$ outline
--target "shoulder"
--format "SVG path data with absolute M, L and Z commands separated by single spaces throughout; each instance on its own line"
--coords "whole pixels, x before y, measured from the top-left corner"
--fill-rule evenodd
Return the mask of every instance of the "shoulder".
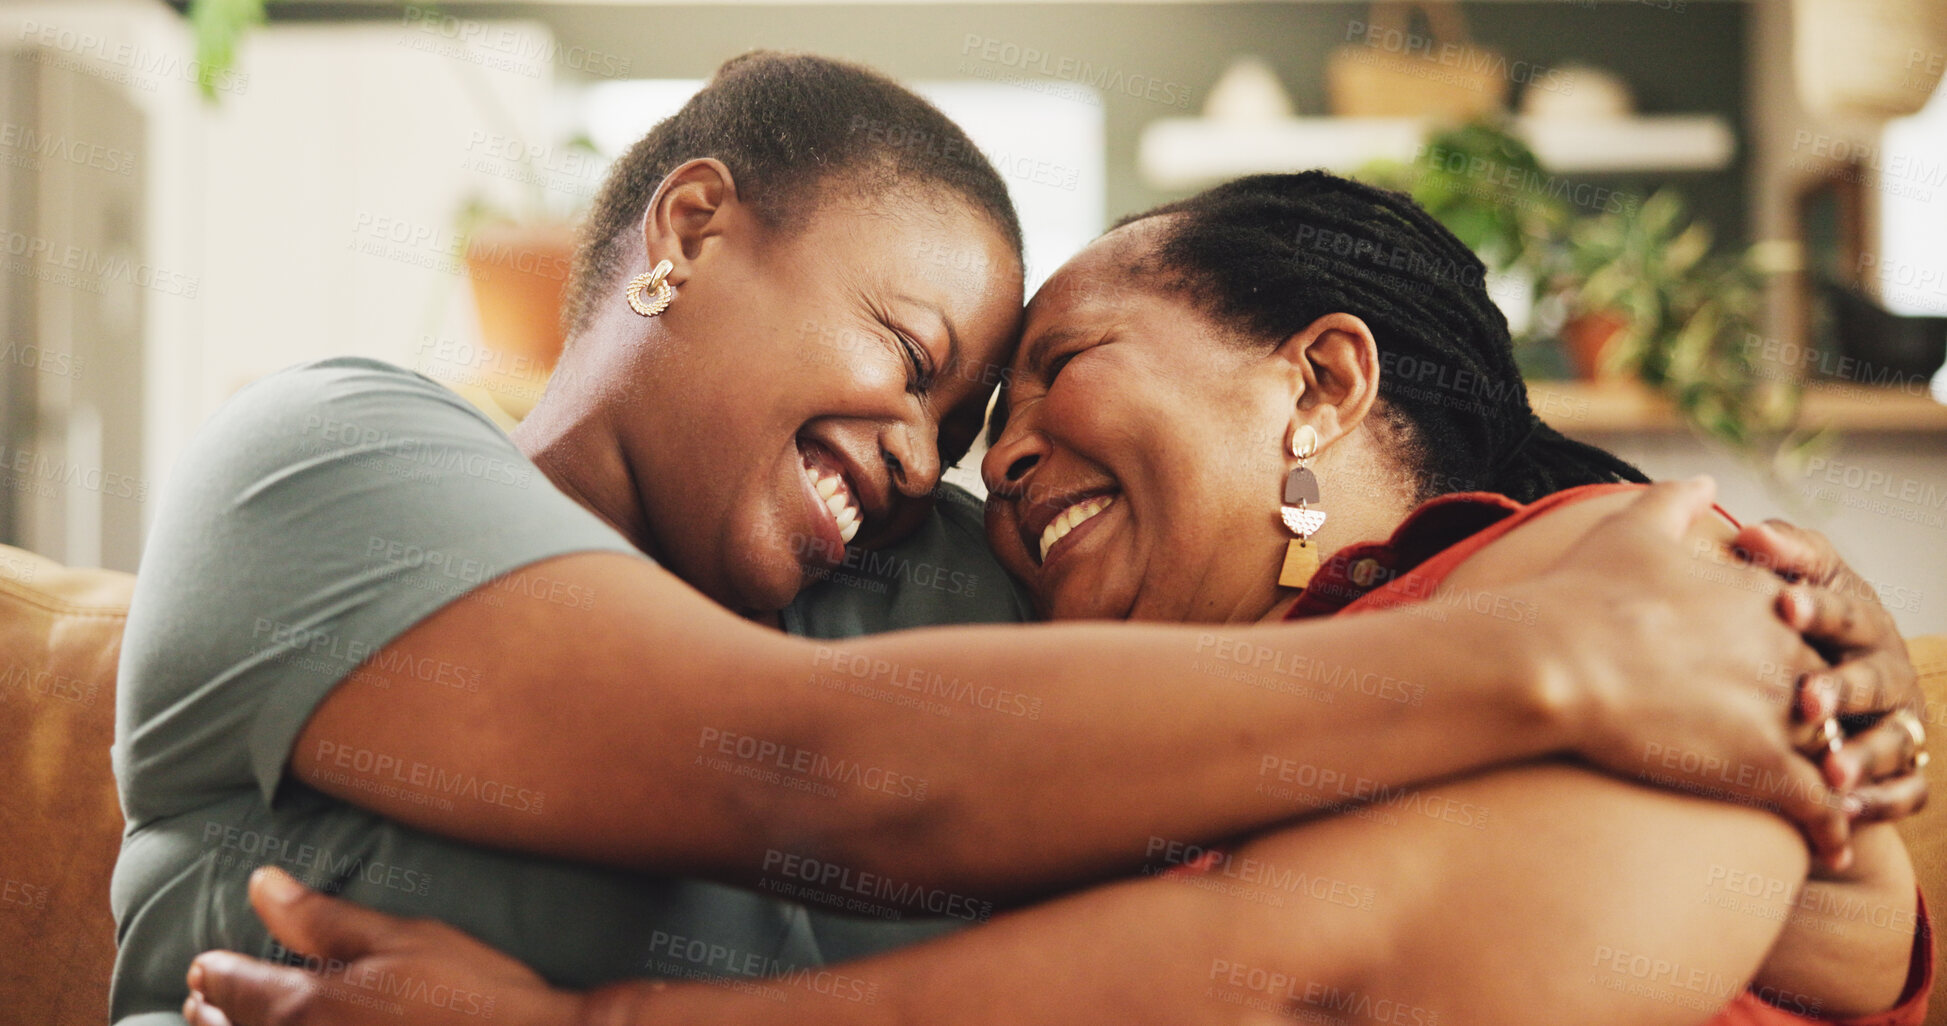
M 374 359 L 341 357 L 301 364 L 270 374 L 240 389 L 199 429 L 171 470 L 163 508 L 186 501 L 195 506 L 215 497 L 231 501 L 295 477 L 309 477 L 350 457 L 360 457 L 366 469 L 383 469 L 386 464 L 420 465 L 458 460 L 522 485 L 536 474 L 503 431 L 463 398 L 423 375 Z
M 345 442 L 371 444 L 389 439 L 388 430 L 420 425 L 449 431 L 456 430 L 504 439 L 504 433 L 485 415 L 459 395 L 421 374 L 381 361 L 355 357 L 341 357 L 300 364 L 265 376 L 239 390 L 218 411 L 199 434 L 198 442 L 243 432 L 308 435 L 322 443 L 337 439 Z
M 932 509 L 909 537 L 880 550 L 849 549 L 842 567 L 803 590 L 782 617 L 786 631 L 811 637 L 838 638 L 900 629 L 962 623 L 1011 623 L 1030 619 L 1031 609 L 1025 595 L 999 564 L 986 543 L 983 502 L 960 487 L 943 482 L 936 490 Z
M 1511 527 L 1461 561 L 1447 578 L 1449 584 L 1464 587 L 1486 587 L 1528 578 L 1546 571 L 1607 519 L 1632 505 L 1642 495 L 1643 485 L 1619 485 L 1577 489 L 1544 498 L 1525 508 Z M 1688 537 L 1695 543 L 1725 547 L 1735 535 L 1734 522 L 1721 513 L 1699 519 L 1692 524 Z
M 276 794 L 291 744 L 318 701 L 372 654 L 445 605 L 535 563 L 569 553 L 607 551 L 639 556 L 626 539 L 558 489 L 495 425 L 462 398 L 420 375 L 375 360 L 333 359 L 282 370 L 238 391 L 199 432 L 172 468 L 148 531 L 124 637 L 118 704 L 118 749 L 125 772 L 124 800 L 133 820 L 256 782 L 267 800 Z
M 984 502 L 965 489 L 950 482 L 942 481 L 936 489 L 935 509 L 947 530 L 953 534 L 957 542 L 973 544 L 984 553 L 988 551 L 986 543 Z
M 1022 586 L 1007 573 L 993 552 L 987 537 L 984 500 L 949 482 L 941 482 L 935 509 L 942 528 L 944 558 L 951 565 L 963 568 L 976 579 L 983 578 L 992 583 L 988 589 L 992 608 L 977 615 L 978 622 L 1012 622 L 1032 620 L 1032 604 Z

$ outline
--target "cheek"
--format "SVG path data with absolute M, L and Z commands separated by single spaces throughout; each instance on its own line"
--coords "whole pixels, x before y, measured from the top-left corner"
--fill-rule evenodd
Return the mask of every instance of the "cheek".
M 1159 544 L 1184 571 L 1199 575 L 1224 559 L 1232 547 L 1258 545 L 1278 524 L 1278 504 L 1284 471 L 1275 453 L 1232 435 L 1242 427 L 1210 424 L 1174 432 L 1163 442 L 1167 456 L 1144 470 L 1151 477 Z
M 907 396 L 910 370 L 904 361 L 885 353 L 882 345 L 875 343 L 876 348 L 854 353 L 849 361 L 838 367 L 841 389 L 846 394 L 877 401 L 891 400 L 903 403 Z
M 1148 397 L 1150 390 L 1146 381 L 1106 351 L 1086 353 L 1069 363 L 1043 400 L 1042 418 L 1061 438 L 1099 462 L 1112 462 L 1135 454 L 1127 451 L 1131 445 L 1147 440 L 1148 426 L 1166 419 Z
M 1017 577 L 1027 579 L 1033 575 L 1035 568 L 1019 537 L 1018 521 L 1012 513 L 997 512 L 998 506 L 990 506 L 985 517 L 985 527 L 990 548 L 1001 563 L 1004 570 Z
M 890 352 L 882 339 L 850 326 L 837 327 L 806 319 L 793 340 L 790 353 L 781 353 L 775 363 L 789 390 L 816 403 L 835 398 L 883 398 L 889 395 L 903 395 L 908 384 L 908 368 L 896 354 Z

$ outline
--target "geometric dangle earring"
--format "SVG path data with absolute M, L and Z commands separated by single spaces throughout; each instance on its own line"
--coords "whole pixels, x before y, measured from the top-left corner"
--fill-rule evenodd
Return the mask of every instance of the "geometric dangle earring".
M 1307 586 L 1319 566 L 1318 547 L 1309 544 L 1309 538 L 1318 531 L 1326 519 L 1326 512 L 1316 507 L 1321 499 L 1316 475 L 1301 462 L 1314 455 L 1318 447 L 1318 435 L 1311 425 L 1301 425 L 1293 430 L 1290 453 L 1302 463 L 1286 475 L 1282 496 L 1282 521 L 1297 538 L 1289 542 L 1278 580 L 1281 586 L 1301 589 Z
M 625 290 L 628 303 L 635 312 L 646 317 L 654 317 L 666 310 L 677 294 L 667 280 L 667 276 L 673 269 L 673 264 L 664 258 L 651 270 L 632 279 Z M 646 291 L 651 294 L 646 298 L 642 295 Z

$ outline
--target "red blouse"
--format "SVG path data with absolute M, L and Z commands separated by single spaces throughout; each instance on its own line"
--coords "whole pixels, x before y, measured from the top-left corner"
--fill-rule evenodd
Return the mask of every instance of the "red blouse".
M 1451 572 L 1474 553 L 1517 527 L 1549 511 L 1582 500 L 1642 486 L 1617 483 L 1568 489 L 1525 505 L 1495 493 L 1461 493 L 1438 497 L 1416 508 L 1386 542 L 1357 544 L 1340 550 L 1322 564 L 1287 618 L 1293 619 L 1391 608 L 1431 598 Z M 1746 988 L 1712 1020 L 1710 1026 L 1791 1026 L 1795 1024 L 1840 1022 L 1850 1026 L 1922 1026 L 1933 983 L 1933 940 L 1923 894 L 1917 906 L 1917 927 L 1906 984 L 1894 1009 L 1850 1020 L 1822 1020 L 1799 1015 L 1764 1000 L 1760 994 Z

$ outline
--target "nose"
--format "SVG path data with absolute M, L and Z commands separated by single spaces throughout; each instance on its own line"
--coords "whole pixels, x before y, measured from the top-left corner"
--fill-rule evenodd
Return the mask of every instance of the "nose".
M 990 492 L 1005 498 L 1018 498 L 1023 493 L 1028 476 L 1049 451 L 1049 443 L 1044 435 L 1024 425 L 1019 418 L 1011 422 L 982 459 L 983 480 Z
M 879 439 L 880 452 L 888 468 L 894 486 L 902 494 L 910 498 L 924 498 L 937 487 L 942 470 L 938 447 L 938 427 L 929 417 L 917 423 L 904 421 L 889 425 L 881 431 Z

